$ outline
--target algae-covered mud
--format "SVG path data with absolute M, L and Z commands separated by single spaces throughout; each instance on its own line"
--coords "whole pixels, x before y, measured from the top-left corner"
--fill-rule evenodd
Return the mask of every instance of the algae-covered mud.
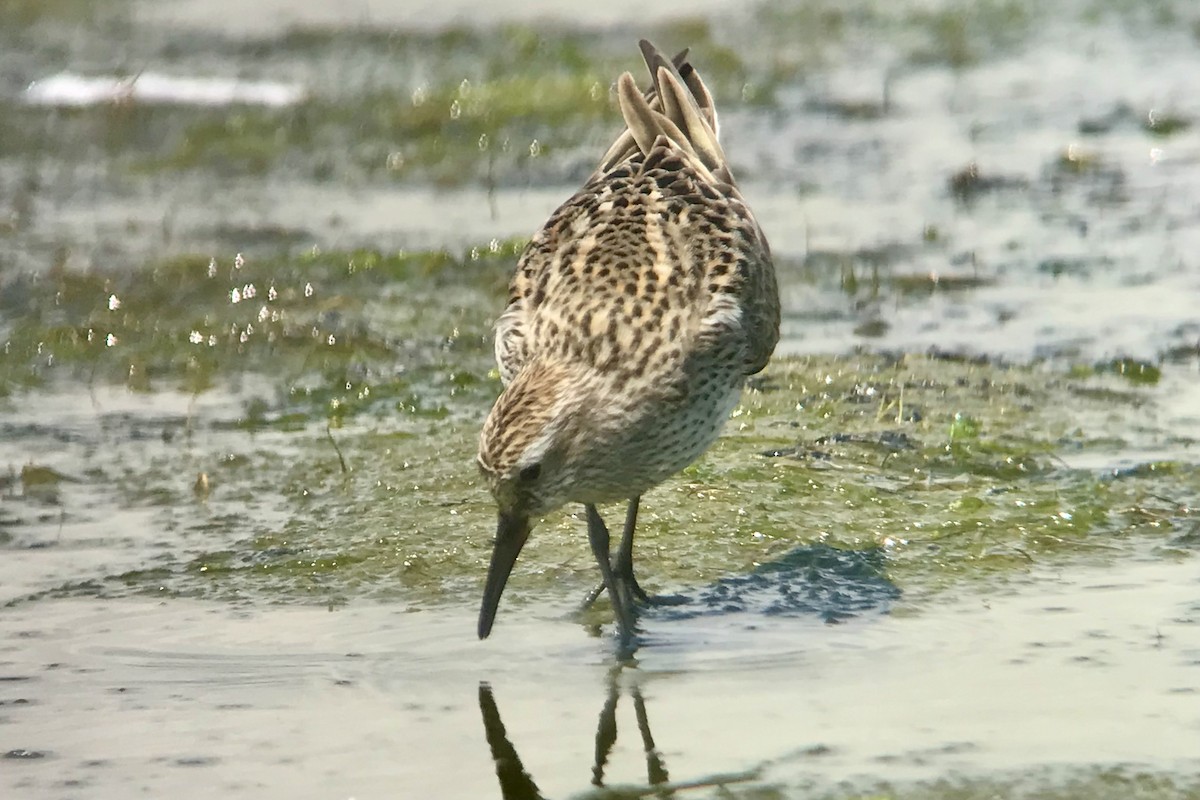
M 1187 2 L 785 3 L 702 3 L 682 12 L 615 2 L 576 14 L 570 4 L 363 3 L 0 2 L 0 790 L 5 797 L 674 797 L 767 799 L 1179 798 L 1199 796 L 1200 545 L 1200 137 L 1200 13 Z M 608 607 L 576 610 L 597 579 L 581 521 L 571 509 L 542 520 L 521 556 L 490 640 L 476 642 L 473 626 L 496 513 L 472 466 L 477 428 L 498 390 L 489 329 L 524 241 L 591 169 L 614 133 L 613 78 L 639 66 L 635 42 L 643 35 L 670 50 L 688 46 L 718 98 L 727 150 L 774 249 L 785 306 L 784 341 L 775 362 L 752 382 L 717 447 L 644 500 L 637 555 L 642 583 L 686 602 L 647 610 L 636 658 L 618 663 Z

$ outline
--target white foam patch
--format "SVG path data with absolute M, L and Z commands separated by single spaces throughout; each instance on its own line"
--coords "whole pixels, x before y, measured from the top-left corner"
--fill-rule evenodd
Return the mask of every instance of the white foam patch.
M 126 77 L 108 76 L 87 76 L 69 72 L 64 72 L 31 83 L 21 96 L 27 104 L 46 106 L 81 107 L 109 103 L 165 104 L 206 106 L 251 105 L 282 107 L 297 104 L 305 98 L 305 90 L 297 84 L 204 77 L 181 77 L 148 72 Z

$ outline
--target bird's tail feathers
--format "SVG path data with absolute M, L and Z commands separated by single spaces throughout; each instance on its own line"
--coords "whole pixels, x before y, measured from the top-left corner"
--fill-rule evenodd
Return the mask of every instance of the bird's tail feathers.
M 652 86 L 643 94 L 628 71 L 621 75 L 617 83 L 619 105 L 627 127 L 602 159 L 599 171 L 604 172 L 639 153 L 648 154 L 660 136 L 693 160 L 694 165 L 714 179 L 732 183 L 733 179 L 718 137 L 719 126 L 712 97 L 699 75 L 687 60 L 686 49 L 669 62 L 649 41 L 641 40 L 640 47 L 652 77 Z

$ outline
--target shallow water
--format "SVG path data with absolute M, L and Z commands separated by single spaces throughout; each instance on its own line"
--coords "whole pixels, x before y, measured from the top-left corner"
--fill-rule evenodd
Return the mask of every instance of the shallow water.
M 552 797 L 1103 798 L 1198 797 L 1200 458 L 1200 180 L 1198 16 L 1189 3 L 1074 2 L 1053 13 L 1029 3 L 766 3 L 746 12 L 719 1 L 677 12 L 612 2 L 548 27 L 564 4 L 258 3 L 54 0 L 0 7 L 0 385 L 0 773 L 3 797 L 252 796 Z M 648 588 L 681 594 L 688 604 L 648 611 L 636 660 L 618 665 L 608 610 L 573 611 L 594 577 L 579 522 L 569 512 L 544 520 L 516 568 L 491 640 L 472 635 L 495 510 L 469 467 L 479 423 L 497 389 L 487 332 L 519 244 L 580 181 L 613 133 L 604 87 L 636 62 L 631 42 L 648 34 L 669 48 L 686 44 L 718 92 L 727 150 L 777 257 L 785 308 L 785 342 L 711 454 L 646 500 L 638 564 Z M 307 100 L 294 109 L 116 105 L 60 110 L 30 103 L 27 84 L 65 71 L 94 77 L 146 73 L 303 86 Z
M 532 607 L 503 620 L 492 641 L 471 642 L 469 608 L 411 614 L 374 604 L 342 609 L 219 606 L 183 602 L 56 600 L 7 611 L 2 619 L 8 745 L 45 754 L 4 770 L 10 796 L 187 794 L 195 790 L 265 796 L 497 796 L 496 776 L 479 703 L 480 686 L 489 687 L 507 739 L 544 796 L 576 796 L 591 780 L 599 715 L 615 694 L 617 735 L 603 772 L 607 786 L 646 786 L 646 760 L 633 707 L 639 693 L 658 754 L 672 783 L 702 783 L 724 777 L 739 791 L 772 786 L 789 796 L 851 783 L 922 781 L 949 775 L 1054 773 L 1068 765 L 1119 764 L 1128 769 L 1193 774 L 1200 767 L 1190 730 L 1200 712 L 1200 612 L 1195 565 L 1141 561 L 1113 570 L 1038 571 L 1016 586 L 930 605 L 828 626 L 815 620 L 740 614 L 645 624 L 649 641 L 632 667 L 613 668 L 610 637 L 588 637 L 556 607 Z

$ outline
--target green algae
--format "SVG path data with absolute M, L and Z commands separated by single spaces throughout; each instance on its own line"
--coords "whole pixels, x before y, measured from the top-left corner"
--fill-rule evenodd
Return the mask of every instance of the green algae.
M 99 0 L 0 0 L 0 22 L 15 26 L 28 26 L 44 19 L 82 21 L 94 21 L 99 6 L 106 5 Z
M 231 374 L 261 370 L 292 376 L 288 392 L 302 392 L 310 402 L 325 404 L 341 418 L 361 406 L 362 375 L 418 370 L 440 362 L 446 353 L 462 351 L 464 341 L 481 354 L 487 326 L 484 310 L 505 283 L 518 242 L 496 241 L 455 256 L 444 251 L 323 253 L 315 249 L 293 257 L 243 258 L 240 254 L 222 263 L 211 257 L 170 258 L 145 271 L 55 269 L 44 275 L 23 275 L 6 285 L 0 304 L 9 319 L 0 356 L 0 395 L 66 377 L 102 383 L 122 381 L 134 390 L 174 389 L 200 393 Z M 396 376 L 377 389 L 415 409 L 422 402 L 404 390 L 410 379 Z M 436 322 L 427 309 L 452 286 L 457 306 L 438 305 Z M 352 385 L 330 393 L 330 382 L 336 375 Z M 464 386 L 472 382 L 465 368 L 456 380 Z M 315 387 L 305 385 L 312 376 L 321 378 Z M 258 412 L 249 415 L 253 425 L 264 415 Z
M 124 385 L 137 392 L 235 393 L 242 398 L 239 416 L 181 421 L 164 430 L 164 445 L 146 460 L 116 454 L 91 468 L 87 483 L 109 485 L 118 506 L 159 509 L 165 524 L 184 532 L 186 546 L 141 568 L 83 585 L 104 595 L 147 592 L 228 599 L 336 603 L 372 598 L 423 606 L 474 597 L 490 547 L 495 509 L 471 466 L 478 426 L 500 386 L 491 364 L 489 327 L 522 241 L 513 240 L 448 252 L 318 251 L 245 258 L 170 257 L 139 272 L 60 269 L 8 283 L 0 379 L 12 407 L 70 385 Z M 1196 445 L 1185 433 L 1157 430 L 1151 409 L 1164 367 L 1126 359 L 1061 371 L 924 355 L 778 358 L 747 392 L 724 437 L 707 456 L 646 498 L 638 530 L 643 580 L 653 588 L 694 588 L 768 564 L 801 546 L 882 552 L 885 576 L 913 599 L 957 585 L 1008 580 L 1049 559 L 1092 562 L 1181 549 L 1200 487 L 1196 465 L 1171 459 L 1125 464 L 1121 455 L 1169 437 L 1179 454 Z M 562 597 L 564 585 L 581 593 L 595 578 L 581 522 L 570 509 L 540 523 L 518 566 L 509 599 Z M 1072 468 L 1068 460 L 1093 453 L 1121 469 Z M 234 505 L 248 509 L 243 518 L 221 512 Z
M 985 58 L 1019 49 L 1043 11 L 1037 5 L 1011 0 L 990 0 L 986 2 L 952 2 L 929 5 L 912 3 L 888 4 L 869 2 L 841 3 L 824 0 L 820 2 L 799 4 L 767 2 L 758 9 L 756 22 L 765 36 L 775 43 L 792 71 L 801 73 L 822 64 L 840 60 L 869 37 L 886 39 L 897 48 L 896 64 L 906 68 L 941 64 L 958 70 L 969 67 Z M 803 42 L 803 47 L 788 46 Z
M 355 177 L 460 185 L 523 172 L 532 160 L 549 153 L 550 142 L 576 143 L 597 127 L 611 127 L 615 117 L 609 101 L 608 78 L 599 74 L 551 75 L 502 75 L 476 84 L 464 77 L 451 85 L 412 89 L 380 89 L 350 98 L 316 98 L 290 109 L 238 109 L 185 121 L 173 144 L 154 158 L 141 160 L 135 167 L 148 172 L 199 170 L 227 175 L 299 172 L 314 180 Z
M 537 180 L 568 164 L 590 164 L 612 134 L 618 118 L 610 85 L 624 69 L 643 77 L 629 44 L 645 35 L 668 48 L 686 46 L 703 55 L 703 73 L 721 109 L 779 110 L 781 92 L 824 64 L 849 62 L 862 42 L 884 38 L 898 44 L 894 70 L 941 66 L 964 70 L 986 58 L 1018 49 L 1049 16 L 1040 6 L 1011 0 L 991 0 L 985 3 L 907 4 L 851 3 L 764 4 L 744 19 L 721 27 L 702 17 L 685 17 L 651 26 L 590 32 L 564 26 L 506 24 L 485 30 L 462 26 L 437 30 L 295 27 L 270 37 L 232 42 L 212 41 L 209 56 L 246 60 L 264 72 L 290 71 L 311 76 L 306 98 L 296 106 L 278 109 L 249 106 L 210 109 L 118 103 L 75 109 L 28 107 L 13 99 L 0 100 L 0 139 L 6 153 L 26 160 L 55 157 L 85 165 L 103 157 L 131 178 L 190 172 L 230 177 L 287 175 L 313 181 L 372 181 L 450 186 L 511 184 Z M 886 77 L 878 104 L 830 99 L 830 110 L 847 120 L 875 119 L 888 113 Z M 1141 121 L 1150 136 L 1169 136 L 1188 128 L 1189 119 L 1163 111 Z M 93 14 L 95 3 L 60 1 L 49 6 Z M 12 14 L 23 20 L 36 4 L 10 3 Z M 748 34 L 762 41 L 753 49 L 735 45 Z M 394 65 L 384 73 L 365 64 Z M 1103 13 L 1134 14 L 1133 10 L 1105 9 Z M 187 65 L 188 53 L 169 53 Z
M 646 497 L 638 531 L 643 581 L 655 590 L 699 587 L 727 575 L 746 573 L 803 545 L 881 552 L 886 576 L 912 602 L 951 587 L 1005 582 L 1044 562 L 1102 563 L 1141 554 L 1182 552 L 1200 493 L 1200 471 L 1186 461 L 1160 460 L 1118 470 L 1075 469 L 1062 459 L 1090 453 L 1121 455 L 1161 436 L 1144 413 L 1153 384 L 1124 382 L 1119 376 L 1065 374 L 1051 370 L 915 356 L 778 358 L 746 394 L 723 439 L 701 461 Z M 385 379 L 388 349 L 412 333 L 397 322 L 392 334 L 364 338 L 300 377 L 296 365 L 314 362 L 306 317 L 293 356 L 284 334 L 257 357 L 227 340 L 219 351 L 238 369 L 256 369 L 278 384 L 278 392 L 254 395 L 240 418 L 203 426 L 178 448 L 165 447 L 152 461 L 103 471 L 124 504 L 158 508 L 186 531 L 206 532 L 157 564 L 107 578 L 100 593 L 153 592 L 185 596 L 329 604 L 374 598 L 416 607 L 473 601 L 489 551 L 495 511 L 472 466 L 477 427 L 500 385 L 487 369 L 486 300 L 498 303 L 497 275 L 487 275 L 478 305 L 450 314 L 465 348 L 444 346 L 448 323 L 435 328 L 423 362 Z M 581 520 L 569 509 L 540 523 L 515 572 L 509 602 L 580 595 L 595 579 Z M 415 292 L 414 273 L 443 288 L 477 263 L 469 258 L 330 254 L 297 266 L 303 273 L 277 285 L 296 288 L 299 280 L 336 272 L 347 296 L 371 293 L 403 274 L 406 292 Z M 163 357 L 158 371 L 190 386 L 187 357 Z M 213 315 L 230 304 L 224 287 L 209 294 Z M 248 509 L 243 519 L 223 518 L 213 512 L 238 504 Z M 170 340 L 183 352 L 194 346 L 183 337 L 187 321 Z M 198 473 L 205 475 L 202 497 L 192 486 Z M 116 361 L 110 373 L 123 374 L 125 361 Z M 163 331 L 143 325 L 151 340 Z
M 120 103 L 73 109 L 28 107 L 12 99 L 0 101 L 0 139 L 8 153 L 34 159 L 54 156 L 84 163 L 99 156 L 112 161 L 124 174 L 146 178 L 185 171 L 229 177 L 287 175 L 313 181 L 366 180 L 451 186 L 522 182 L 546 173 L 538 164 L 551 155 L 590 162 L 612 136 L 619 119 L 611 86 L 616 74 L 638 67 L 629 46 L 640 36 L 656 37 L 669 44 L 682 40 L 705 53 L 705 77 L 719 102 L 761 106 L 773 102 L 771 83 L 738 52 L 718 41 L 707 20 L 684 19 L 653 30 L 615 31 L 595 36 L 576 30 L 510 25 L 487 31 L 470 28 L 440 30 L 354 31 L 296 28 L 274 38 L 234 44 L 232 56 L 268 63 L 293 60 L 328 64 L 328 75 L 359 74 L 352 65 L 374 58 L 399 65 L 394 75 L 363 85 L 360 78 L 328 83 L 318 72 L 305 100 L 289 108 L 265 108 L 246 105 L 215 109 Z

